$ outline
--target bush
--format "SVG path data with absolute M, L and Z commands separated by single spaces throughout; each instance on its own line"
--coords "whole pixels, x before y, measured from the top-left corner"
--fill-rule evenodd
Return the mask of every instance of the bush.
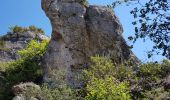
M 21 33 L 25 31 L 25 29 L 21 27 L 16 25 L 17 26 L 11 27 L 10 28 L 11 32 L 16 33 Z
M 88 4 L 88 0 L 77 0 L 78 2 L 85 6 L 89 5 Z
M 43 75 L 42 67 L 40 65 L 41 58 L 45 52 L 49 41 L 45 40 L 40 43 L 34 40 L 32 40 L 28 45 L 26 49 L 19 51 L 19 53 L 21 57 L 22 58 L 13 62 L 9 63 L 8 67 L 5 68 L 5 74 L 6 72 L 5 81 L 5 86 L 4 86 L 6 89 L 4 93 L 4 96 L 6 96 L 6 100 L 8 97 L 10 100 L 11 95 L 12 95 L 10 90 L 12 86 L 21 82 L 25 82 L 32 81 L 38 83 L 40 83 L 42 80 L 42 73 Z
M 138 76 L 143 77 L 149 77 L 153 80 L 156 80 L 161 77 L 161 73 L 162 69 L 161 71 L 161 65 L 157 63 L 152 62 L 150 63 L 144 64 L 140 66 L 138 74 Z
M 136 86 L 139 90 L 139 91 L 137 90 L 139 94 L 138 98 L 137 95 L 132 93 L 133 97 L 137 97 L 138 99 L 142 99 L 146 98 L 150 100 L 162 100 L 166 98 L 164 97 L 170 97 L 169 93 L 169 83 L 170 67 L 170 62 L 167 60 L 163 60 L 163 61 L 159 63 L 155 62 L 151 62 L 147 63 L 141 65 L 135 75 L 138 79 L 137 81 L 136 79 Z
M 119 80 L 120 81 L 124 81 L 122 80 L 128 79 L 134 77 L 134 74 L 132 68 L 134 66 L 130 66 L 130 63 L 129 62 L 122 64 L 116 65 L 118 64 L 113 64 L 112 60 L 109 59 L 105 57 L 101 57 L 97 56 L 95 57 L 91 57 L 91 66 L 88 71 L 88 75 L 89 77 L 94 76 L 98 78 L 103 78 L 108 75 L 112 76 Z M 85 72 L 86 74 L 87 69 Z
M 43 30 L 40 28 L 34 27 L 36 26 L 31 25 L 30 27 L 29 25 L 29 31 L 35 32 L 38 33 L 45 34 L 44 30 Z
M 135 78 L 135 74 L 133 70 L 134 66 L 135 65 L 131 65 L 131 61 L 128 61 L 124 63 L 116 66 L 116 64 L 114 68 L 115 68 L 115 73 L 114 77 L 120 81 L 126 81 L 124 80 L 134 79 Z
M 30 100 L 31 97 L 37 97 L 41 100 L 82 100 L 82 97 L 81 96 L 77 94 L 77 89 L 70 88 L 67 84 L 66 79 L 66 70 L 62 69 L 64 70 L 59 70 L 54 72 L 52 77 L 51 78 L 52 81 L 56 81 L 50 84 L 50 80 L 48 83 L 49 84 L 44 84 L 41 86 L 41 90 L 39 91 L 38 91 L 34 89 L 33 89 L 26 91 L 26 94 L 25 94 L 28 99 L 29 100 Z
M 0 60 L 0 70 L 1 72 L 5 72 L 5 71 L 8 67 L 9 64 L 6 62 L 1 62 Z
M 45 34 L 44 30 L 40 28 L 35 27 L 37 26 L 32 25 L 27 28 L 26 27 L 22 27 L 15 25 L 17 26 L 10 27 L 10 31 L 13 33 L 21 33 L 29 31 L 34 32 L 35 32 L 36 35 L 38 33 Z
M 152 79 L 153 80 L 161 80 L 159 79 L 167 77 L 170 73 L 170 62 L 168 60 L 164 60 L 160 63 L 151 62 L 144 64 L 142 64 L 139 68 L 139 72 L 138 70 L 137 76 L 140 77 L 147 78 L 147 77 Z
M 120 81 L 116 79 L 115 76 L 117 73 L 114 66 L 113 65 L 112 61 L 108 59 L 103 57 L 100 57 L 96 56 L 98 57 L 93 57 L 91 58 L 92 62 L 90 69 L 83 71 L 85 72 L 85 76 L 87 76 L 87 87 L 86 85 L 87 92 L 87 96 L 84 98 L 87 100 L 130 100 L 131 96 L 130 95 L 130 90 L 129 90 L 127 82 L 118 82 Z
M 41 86 L 41 90 L 37 90 L 33 88 L 26 91 L 26 93 L 24 94 L 26 98 L 26 100 L 31 100 L 32 96 L 33 98 L 37 98 L 41 100 L 81 100 L 83 99 L 79 99 L 77 95 L 76 97 L 76 92 L 72 89 L 68 87 L 65 86 L 61 88 L 50 88 L 46 85 L 45 84 Z
M 5 45 L 5 41 L 4 40 L 0 38 L 0 47 L 3 47 Z
M 161 73 L 162 77 L 167 77 L 170 73 L 170 61 L 168 60 L 163 60 L 161 64 L 163 66 L 161 68 L 162 72 Z
M 152 100 L 168 100 L 170 97 L 170 92 L 169 91 L 165 91 L 163 87 L 158 87 L 160 88 L 155 88 L 149 91 L 145 91 L 143 94 L 145 95 L 145 99 L 146 99 L 149 100 L 147 99 Z
M 127 83 L 123 82 L 119 82 L 115 79 L 113 77 L 109 77 L 109 76 L 104 79 L 102 79 L 94 78 L 90 79 L 90 82 L 88 83 L 86 89 L 87 87 L 87 93 L 88 91 L 86 98 L 85 96 L 85 100 L 129 100 L 131 99 L 130 94 L 130 93 Z
M 47 47 L 48 41 L 45 40 L 40 43 L 39 43 L 34 40 L 32 40 L 28 45 L 26 49 L 19 51 L 19 55 L 21 56 L 21 59 L 15 61 L 10 63 L 9 66 L 10 67 L 6 70 L 7 76 L 7 78 L 6 78 L 9 83 L 10 84 L 14 84 L 25 81 L 39 81 L 39 77 L 40 79 L 42 76 L 42 67 L 40 65 L 41 58 L 45 52 Z

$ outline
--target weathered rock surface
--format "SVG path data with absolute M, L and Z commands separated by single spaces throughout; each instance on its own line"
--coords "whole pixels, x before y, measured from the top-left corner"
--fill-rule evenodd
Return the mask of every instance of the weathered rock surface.
M 21 33 L 15 33 L 9 32 L 5 35 L 0 37 L 0 62 L 7 62 L 18 59 L 19 58 L 19 54 L 18 56 L 17 51 L 23 49 L 27 46 L 28 42 L 34 39 L 39 40 L 37 41 L 41 41 L 45 39 L 49 39 L 48 37 L 40 33 L 36 33 L 36 35 L 34 32 L 28 31 L 27 32 Z
M 15 100 L 39 100 L 34 97 L 26 97 L 29 96 L 34 96 L 30 94 L 25 95 L 27 94 L 25 93 L 29 91 L 33 93 L 36 91 L 40 91 L 41 90 L 40 86 L 35 84 L 31 82 L 27 82 L 29 83 L 21 83 L 12 87 L 13 94 L 16 96 L 12 99 Z M 32 99 L 27 99 L 27 98 L 31 98 Z
M 103 56 L 107 56 L 116 61 L 120 63 L 126 60 L 131 59 L 137 60 L 129 48 L 122 36 L 123 30 L 122 26 L 113 11 L 109 8 L 102 6 L 93 6 L 85 7 L 83 4 L 79 3 L 82 0 L 42 0 L 42 7 L 46 14 L 49 18 L 51 22 L 53 31 L 51 40 L 47 52 L 44 57 L 44 66 L 45 70 L 44 81 L 49 82 L 50 78 L 53 74 L 54 70 L 67 69 L 67 80 L 69 85 L 77 87 L 81 87 L 82 85 L 81 81 L 79 78 L 80 73 L 83 68 L 88 67 L 89 63 L 89 57 L 97 55 Z

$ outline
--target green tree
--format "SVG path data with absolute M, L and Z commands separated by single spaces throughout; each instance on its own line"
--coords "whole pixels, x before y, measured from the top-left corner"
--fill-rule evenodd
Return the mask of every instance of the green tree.
M 170 59 L 170 0 L 149 0 L 145 1 L 141 0 L 117 0 L 113 3 L 113 7 L 117 6 L 119 4 L 125 3 L 129 5 L 132 4 L 134 5 L 132 6 L 136 6 L 130 13 L 132 14 L 134 18 L 134 22 L 131 23 L 134 25 L 135 34 L 129 37 L 130 40 L 133 40 L 134 43 L 140 38 L 145 40 L 149 38 L 154 44 L 153 48 L 148 53 L 148 57 L 151 57 L 156 51 L 156 54 L 161 54 L 169 59 Z M 161 53 L 160 51 L 161 49 Z

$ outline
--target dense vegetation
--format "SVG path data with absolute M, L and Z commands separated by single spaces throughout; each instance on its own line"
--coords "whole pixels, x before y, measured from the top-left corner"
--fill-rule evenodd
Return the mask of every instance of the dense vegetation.
M 86 85 L 83 89 L 78 89 L 70 88 L 65 82 L 65 71 L 59 72 L 54 72 L 56 73 L 54 77 L 58 84 L 55 84 L 55 88 L 49 88 L 47 84 L 42 84 L 42 75 L 43 73 L 41 65 L 41 58 L 45 52 L 48 42 L 44 40 L 40 43 L 33 40 L 28 44 L 27 48 L 18 52 L 22 58 L 10 63 L 1 63 L 0 70 L 4 75 L 0 80 L 1 84 L 0 85 L 0 100 L 6 100 L 11 99 L 13 95 L 11 91 L 11 87 L 22 82 L 28 82 L 33 81 L 41 86 L 41 90 L 37 90 L 31 89 L 32 90 L 27 90 L 25 94 L 27 98 L 32 96 L 41 98 L 43 100 L 49 99 L 50 100 L 109 100 L 134 100 L 138 99 L 155 100 L 162 100 L 170 97 L 170 90 L 169 92 L 170 86 L 169 82 L 170 76 L 170 62 L 164 59 L 161 63 L 153 62 L 146 63 L 138 66 L 134 64 L 130 61 L 126 62 L 123 64 L 116 64 L 111 60 L 105 57 L 101 57 L 97 56 L 95 57 L 91 57 L 91 65 L 88 69 L 84 69 L 83 79 Z
M 86 69 L 84 69 L 83 78 L 85 85 L 82 89 L 76 89 L 68 86 L 65 80 L 66 78 L 65 71 L 56 71 L 55 76 L 51 78 L 57 81 L 54 88 L 48 87 L 48 84 L 43 84 L 42 81 L 43 70 L 41 64 L 42 57 L 46 51 L 49 41 L 38 42 L 33 40 L 28 44 L 27 48 L 18 52 L 21 58 L 15 61 L 7 63 L 0 62 L 0 100 L 8 100 L 12 99 L 13 95 L 11 91 L 11 87 L 22 82 L 29 82 L 31 81 L 41 86 L 41 90 L 37 90 L 33 88 L 28 90 L 24 94 L 28 100 L 32 97 L 36 97 L 42 100 L 139 100 L 166 100 L 170 99 L 170 63 L 168 60 L 164 60 L 160 63 L 156 62 L 150 62 L 139 65 L 134 64 L 130 61 L 125 62 L 122 64 L 116 64 L 111 60 L 109 58 L 96 56 L 91 58 L 91 65 Z M 169 37 L 170 30 L 169 26 L 170 16 L 166 13 L 170 10 L 168 0 L 148 0 L 144 5 L 140 6 L 141 8 L 136 7 L 130 12 L 134 17 L 135 21 L 131 23 L 135 26 L 135 37 L 128 37 L 135 42 L 139 38 L 146 39 L 148 36 L 155 44 L 152 51 L 148 54 L 149 58 L 155 50 L 159 49 L 163 50 L 162 55 L 168 58 L 170 54 Z M 18 27 L 20 26 L 15 26 L 10 28 L 11 32 L 16 33 L 21 33 L 29 31 L 44 34 L 43 30 L 34 26 L 29 26 L 28 28 Z M 79 0 L 80 4 L 87 5 L 87 0 Z M 132 2 L 137 1 L 140 5 L 140 0 L 123 0 L 126 2 Z M 0 45 L 4 45 L 3 41 L 0 41 Z M 113 4 L 121 3 L 122 2 L 117 2 Z
M 111 60 L 110 60 L 106 58 L 100 57 L 96 56 L 98 57 L 91 57 L 92 65 L 88 70 L 85 70 L 85 76 L 87 76 L 86 80 L 87 79 L 88 79 L 86 84 L 87 84 L 86 88 L 87 94 L 87 96 L 85 96 L 85 100 L 120 100 L 129 100 L 131 99 L 130 92 L 130 88 L 128 86 L 128 82 L 124 81 L 120 82 L 118 79 L 122 76 L 119 77 L 117 72 L 119 69 L 115 67 L 114 66 Z M 125 78 L 126 76 L 128 77 L 125 72 Z
M 0 99 L 3 100 L 8 100 L 8 98 L 10 99 L 12 95 L 11 96 L 11 91 L 10 91 L 12 86 L 22 82 L 25 82 L 32 81 L 36 83 L 40 83 L 42 80 L 42 67 L 40 65 L 41 58 L 45 52 L 47 47 L 48 42 L 49 41 L 45 40 L 40 43 L 34 40 L 33 40 L 28 44 L 27 48 L 18 52 L 20 54 L 21 58 L 13 62 L 7 63 L 2 63 L 0 66 L 1 71 L 3 71 L 4 75 L 5 76 L 1 79 L 0 80 L 3 84 L 0 84 L 1 85 L 3 85 L 0 88 Z

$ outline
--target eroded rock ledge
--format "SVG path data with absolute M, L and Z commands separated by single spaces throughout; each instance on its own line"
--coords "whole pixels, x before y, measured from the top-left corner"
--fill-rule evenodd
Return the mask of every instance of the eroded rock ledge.
M 87 7 L 80 3 L 81 0 L 42 0 L 42 7 L 51 22 L 53 31 L 52 32 L 52 38 L 49 45 L 47 52 L 44 57 L 44 66 L 45 70 L 44 81 L 47 82 L 51 82 L 52 75 L 55 70 L 66 70 L 66 79 L 68 84 L 72 86 L 78 87 L 82 86 L 81 80 L 77 78 L 81 72 L 83 68 L 87 67 L 89 64 L 89 58 L 92 56 L 98 55 L 102 56 L 106 56 L 120 63 L 124 61 L 129 59 L 133 59 L 137 60 L 127 45 L 125 41 L 122 36 L 123 30 L 122 26 L 119 21 L 119 20 L 111 9 L 104 6 L 89 6 Z
M 25 49 L 23 48 L 27 48 L 26 47 L 31 40 L 35 40 L 40 41 L 45 40 L 49 40 L 50 38 L 46 36 L 41 33 L 37 33 L 29 31 L 25 31 L 27 32 L 18 32 L 16 33 L 12 32 L 8 32 L 6 35 L 0 36 L 0 62 L 8 62 L 16 60 L 20 58 L 20 57 L 17 52 L 20 50 Z

